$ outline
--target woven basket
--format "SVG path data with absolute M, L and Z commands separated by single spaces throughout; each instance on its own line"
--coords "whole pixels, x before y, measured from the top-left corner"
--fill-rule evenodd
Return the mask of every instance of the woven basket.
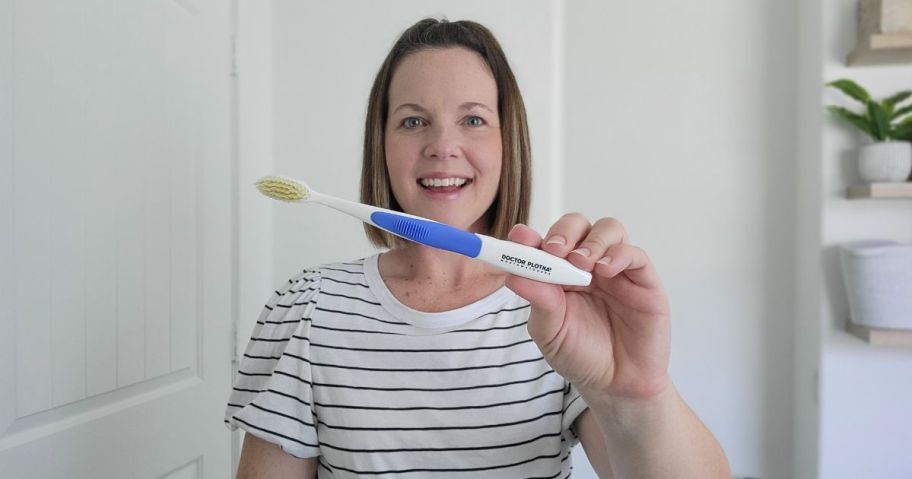
M 850 318 L 852 322 L 874 328 L 912 330 L 912 244 L 904 244 L 888 241 L 879 241 L 875 240 L 841 244 L 841 260 L 850 311 Z

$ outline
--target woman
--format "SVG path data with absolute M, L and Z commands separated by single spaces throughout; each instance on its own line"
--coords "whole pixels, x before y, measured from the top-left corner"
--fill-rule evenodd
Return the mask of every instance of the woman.
M 391 51 L 373 84 L 366 125 L 361 201 L 541 248 L 594 274 L 590 287 L 561 287 L 512 276 L 468 258 L 404 241 L 367 226 L 371 242 L 390 250 L 361 260 L 307 270 L 288 282 L 267 304 L 247 349 L 226 414 L 227 424 L 247 430 L 238 477 L 356 477 L 366 475 L 401 475 L 413 477 L 569 477 L 571 447 L 579 440 L 600 477 L 730 477 L 726 459 L 716 440 L 681 399 L 668 375 L 670 325 L 668 302 L 654 268 L 644 251 L 630 244 L 622 224 L 607 217 L 591 223 L 579 214 L 566 214 L 550 228 L 544 239 L 527 226 L 530 177 L 529 144 L 523 102 L 506 59 L 492 34 L 478 23 L 423 20 L 406 30 Z

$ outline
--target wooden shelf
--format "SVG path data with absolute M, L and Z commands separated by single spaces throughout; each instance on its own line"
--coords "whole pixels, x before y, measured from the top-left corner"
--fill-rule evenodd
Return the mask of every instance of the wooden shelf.
M 847 66 L 898 64 L 912 64 L 912 34 L 906 33 L 890 33 L 888 34 L 872 34 L 860 41 L 855 50 L 848 55 Z
M 899 182 L 895 183 L 876 183 L 862 184 L 853 186 L 848 189 L 848 198 L 912 198 L 912 182 Z
M 870 344 L 875 345 L 898 346 L 912 347 L 912 330 L 893 330 L 872 328 L 856 324 L 850 321 L 846 321 L 846 330 L 851 334 Z

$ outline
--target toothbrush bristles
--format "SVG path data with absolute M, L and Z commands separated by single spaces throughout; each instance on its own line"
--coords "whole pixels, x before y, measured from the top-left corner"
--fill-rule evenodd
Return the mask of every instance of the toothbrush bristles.
M 304 185 L 296 181 L 285 178 L 273 176 L 266 176 L 257 181 L 256 186 L 259 191 L 266 196 L 277 200 L 289 202 L 305 201 L 309 196 L 309 189 Z

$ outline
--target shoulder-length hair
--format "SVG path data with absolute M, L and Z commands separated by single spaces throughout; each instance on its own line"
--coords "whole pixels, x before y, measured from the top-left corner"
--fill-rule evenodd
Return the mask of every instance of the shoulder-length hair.
M 497 40 L 486 27 L 471 21 L 451 21 L 426 18 L 405 30 L 394 45 L 377 73 L 370 94 L 366 118 L 361 179 L 361 199 L 363 203 L 398 211 L 403 211 L 393 194 L 385 159 L 384 136 L 389 106 L 389 88 L 395 69 L 405 56 L 419 50 L 434 48 L 462 47 L 478 53 L 490 69 L 496 82 L 498 98 L 498 112 L 501 128 L 503 163 L 497 196 L 485 215 L 491 236 L 504 239 L 514 224 L 527 223 L 530 209 L 531 155 L 528 128 L 524 103 L 513 73 Z M 373 246 L 391 248 L 401 245 L 400 238 L 365 223 L 364 228 Z

